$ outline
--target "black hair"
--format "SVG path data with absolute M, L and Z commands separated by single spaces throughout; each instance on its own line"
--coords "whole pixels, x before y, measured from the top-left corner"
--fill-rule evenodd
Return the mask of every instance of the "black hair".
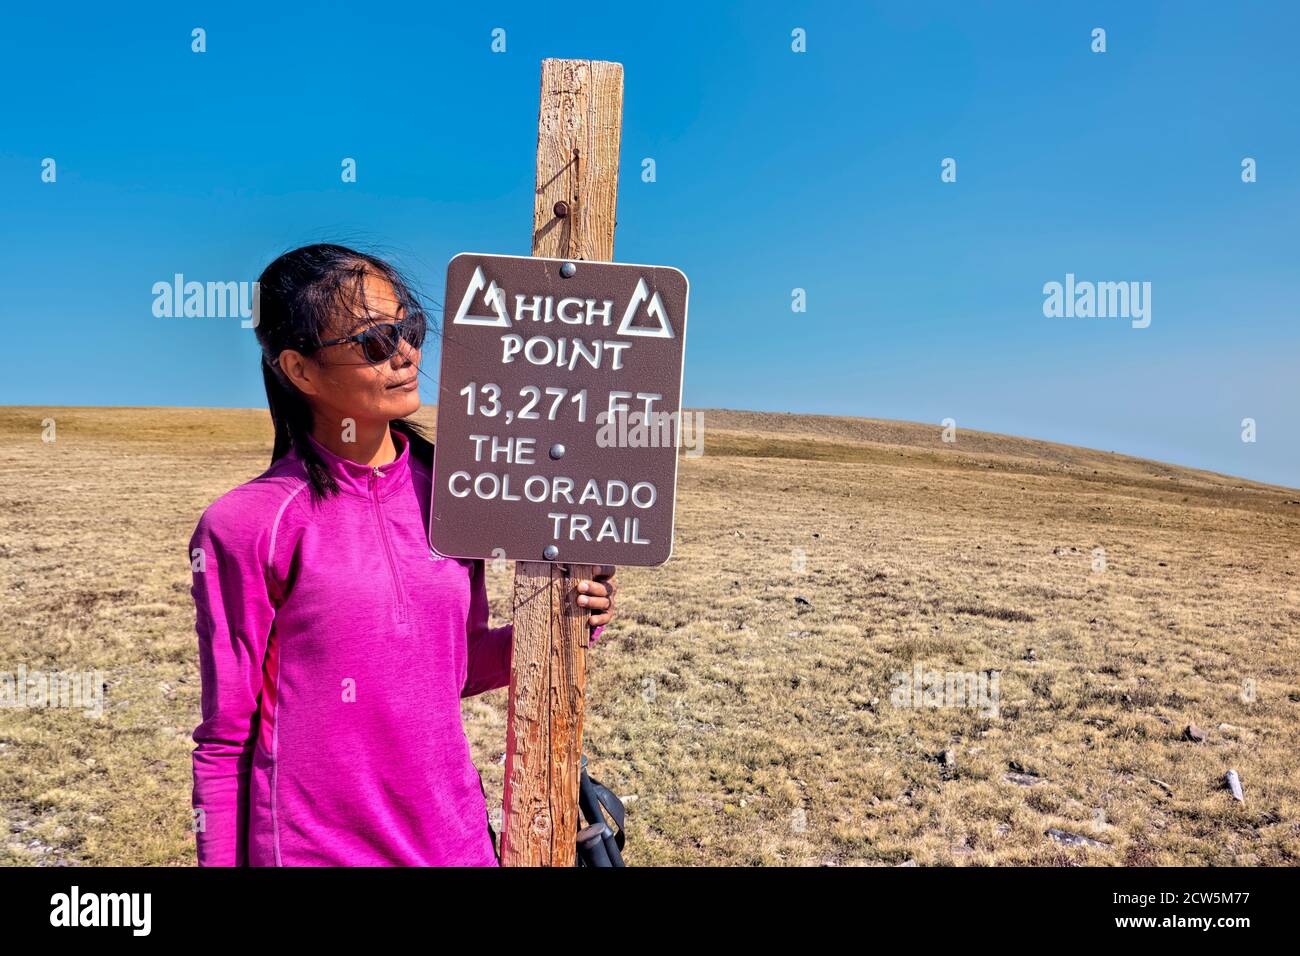
M 428 322 L 412 286 L 398 270 L 380 258 L 341 245 L 324 243 L 308 245 L 282 254 L 266 267 L 258 281 L 257 316 L 253 327 L 262 349 L 263 377 L 275 433 L 272 464 L 294 450 L 305 465 L 314 502 L 339 492 L 338 485 L 308 437 L 313 431 L 313 415 L 307 399 L 281 370 L 277 359 L 286 348 L 308 355 L 319 349 L 337 314 L 351 314 L 361 318 L 365 315 L 362 281 L 367 273 L 379 275 L 390 283 L 405 318 Z M 432 467 L 433 443 L 420 425 L 406 419 L 395 419 L 389 427 L 408 438 L 411 456 Z

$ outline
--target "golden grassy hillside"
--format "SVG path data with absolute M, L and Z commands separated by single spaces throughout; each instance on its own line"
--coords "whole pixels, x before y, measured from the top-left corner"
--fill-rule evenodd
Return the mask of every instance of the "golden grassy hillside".
M 944 445 L 937 425 L 705 409 L 704 456 L 681 458 L 675 557 L 662 569 L 621 569 L 620 617 L 590 657 L 586 745 L 593 774 L 628 799 L 630 865 L 1294 864 L 1300 860 L 1300 780 L 1293 749 L 1300 713 L 1300 491 L 1088 450 L 964 430 Z M 68 709 L 0 709 L 0 864 L 192 864 L 189 736 L 198 720 L 199 692 L 186 542 L 203 507 L 268 464 L 270 427 L 262 410 L 12 408 L 0 410 L 0 670 L 103 670 L 109 687 L 102 720 Z M 895 706 L 891 675 L 914 667 L 933 672 L 997 672 L 998 713 L 960 706 Z M 464 720 L 491 799 L 501 797 L 507 695 L 503 689 L 465 702 Z M 495 614 L 507 611 L 509 572 L 489 576 Z M 1239 772 L 1246 800 L 1235 802 L 1222 783 L 1227 768 Z M 57 441 L 42 442 L 43 418 L 55 419 Z M 1188 724 L 1204 729 L 1204 741 L 1186 739 Z

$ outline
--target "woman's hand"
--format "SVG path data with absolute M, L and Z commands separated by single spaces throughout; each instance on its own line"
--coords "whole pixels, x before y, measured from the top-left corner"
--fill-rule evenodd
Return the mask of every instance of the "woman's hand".
M 606 625 L 611 622 L 615 615 L 614 609 L 617 586 L 615 577 L 616 567 L 612 565 L 599 565 L 596 569 L 593 579 L 580 580 L 577 585 L 578 593 L 577 601 L 580 606 L 587 608 L 592 612 L 589 618 L 590 627 L 594 629 Z

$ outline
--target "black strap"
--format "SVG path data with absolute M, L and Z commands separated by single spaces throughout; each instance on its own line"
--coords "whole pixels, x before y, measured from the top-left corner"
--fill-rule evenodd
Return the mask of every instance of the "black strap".
M 621 800 L 600 782 L 592 779 L 588 772 L 586 755 L 581 760 L 579 787 L 579 816 L 586 821 L 585 825 L 579 820 L 575 865 L 581 867 L 605 868 L 626 866 L 621 856 L 625 845 L 625 809 Z M 612 830 L 607 815 L 613 819 Z
M 612 816 L 616 825 L 615 840 L 620 852 L 625 846 L 625 810 L 623 804 L 611 791 L 598 781 L 592 779 L 592 784 L 601 807 Z

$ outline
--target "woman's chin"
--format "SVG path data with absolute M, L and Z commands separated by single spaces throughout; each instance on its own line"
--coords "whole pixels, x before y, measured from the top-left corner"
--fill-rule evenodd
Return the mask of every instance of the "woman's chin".
M 389 400 L 385 404 L 385 409 L 390 419 L 408 417 L 418 411 L 421 406 L 421 402 L 418 388 L 410 392 L 397 392 L 389 396 Z

